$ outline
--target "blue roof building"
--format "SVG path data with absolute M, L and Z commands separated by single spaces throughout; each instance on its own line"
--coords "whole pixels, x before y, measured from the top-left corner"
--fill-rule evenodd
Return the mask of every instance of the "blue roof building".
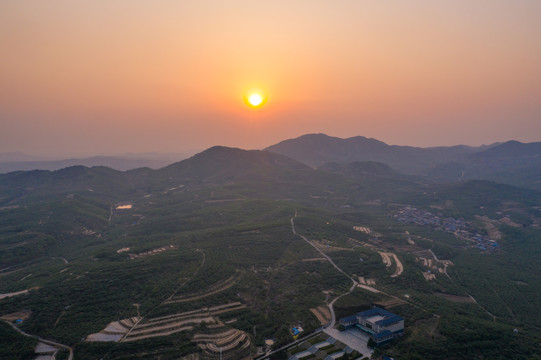
M 397 337 L 403 335 L 404 329 L 404 319 L 401 317 L 388 311 L 375 306 L 374 308 L 358 313 L 354 316 L 350 316 L 339 320 L 340 324 L 347 328 L 355 327 L 368 334 L 377 345 L 380 345 L 391 341 Z

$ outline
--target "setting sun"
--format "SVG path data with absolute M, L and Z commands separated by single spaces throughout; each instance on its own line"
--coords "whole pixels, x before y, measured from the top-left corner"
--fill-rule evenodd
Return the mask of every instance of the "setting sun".
M 262 91 L 250 91 L 245 97 L 245 101 L 247 105 L 253 108 L 258 108 L 262 106 L 266 101 L 266 97 Z
M 250 95 L 248 100 L 251 105 L 255 107 L 260 106 L 263 101 L 263 99 L 261 95 L 256 93 L 257 94 L 254 94 Z

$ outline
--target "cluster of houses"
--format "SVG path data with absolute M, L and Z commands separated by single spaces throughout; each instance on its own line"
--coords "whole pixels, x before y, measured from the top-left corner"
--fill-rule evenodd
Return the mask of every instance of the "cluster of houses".
M 483 235 L 469 231 L 469 225 L 467 221 L 461 218 L 457 219 L 450 217 L 444 218 L 424 210 L 421 210 L 411 206 L 407 206 L 402 208 L 393 216 L 396 220 L 407 223 L 413 223 L 422 226 L 431 226 L 443 231 L 454 234 L 468 240 L 475 242 L 477 248 L 486 251 L 496 250 L 499 246 L 497 242 Z

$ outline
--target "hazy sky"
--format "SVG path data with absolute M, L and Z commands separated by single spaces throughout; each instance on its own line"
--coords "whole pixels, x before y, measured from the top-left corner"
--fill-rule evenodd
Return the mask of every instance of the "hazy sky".
M 19 151 L 41 155 L 83 155 L 149 151 L 170 152 L 205 148 L 217 144 L 257 149 L 307 133 L 321 133 L 342 137 L 361 135 L 391 143 L 422 146 L 489 143 L 502 140 L 541 141 L 541 0 L 394 1 L 342 0 L 275 0 L 271 1 L 209 0 L 180 1 L 96 0 L 39 1 L 8 0 L 0 1 L 0 152 Z M 264 89 L 269 99 L 261 109 L 250 109 L 242 98 L 251 88 Z

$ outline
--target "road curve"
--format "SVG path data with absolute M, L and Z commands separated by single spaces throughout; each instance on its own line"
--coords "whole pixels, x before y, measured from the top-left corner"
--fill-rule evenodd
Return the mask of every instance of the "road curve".
M 8 324 L 16 331 L 25 336 L 37 339 L 39 341 L 52 346 L 68 349 L 69 353 L 68 360 L 73 360 L 73 351 L 72 347 L 49 340 L 45 339 L 44 339 L 36 335 L 32 335 L 25 332 L 16 326 L 12 323 L 7 321 L 3 321 Z
M 334 304 L 337 300 L 346 295 L 350 294 L 357 286 L 359 283 L 348 274 L 336 265 L 332 259 L 328 255 L 323 252 L 315 245 L 303 235 L 297 233 L 295 227 L 294 222 L 294 218 L 298 215 L 296 210 L 294 216 L 290 220 L 293 234 L 298 236 L 311 246 L 323 256 L 326 260 L 330 262 L 333 267 L 343 274 L 352 281 L 352 285 L 348 292 L 342 294 L 332 300 L 328 305 L 331 315 L 331 320 L 328 324 L 323 327 L 325 329 L 329 328 L 333 328 L 336 322 L 336 318 L 334 310 Z
M 337 270 L 343 274 L 351 280 L 353 284 L 349 291 L 339 296 L 329 303 L 329 309 L 331 313 L 332 318 L 330 323 L 324 326 L 324 329 L 334 327 L 336 321 L 333 306 L 335 301 L 344 296 L 352 292 L 355 287 L 360 287 L 366 290 L 382 294 L 401 301 L 406 303 L 425 312 L 428 311 L 421 307 L 403 299 L 397 297 L 386 292 L 364 285 L 360 285 L 358 282 L 336 265 L 330 257 L 324 253 L 305 237 L 302 235 L 297 233 L 295 229 L 294 223 L 294 219 L 297 215 L 297 211 L 295 211 L 295 215 L 290 219 L 293 234 L 294 234 L 300 237 L 306 242 L 313 247 L 334 266 Z

